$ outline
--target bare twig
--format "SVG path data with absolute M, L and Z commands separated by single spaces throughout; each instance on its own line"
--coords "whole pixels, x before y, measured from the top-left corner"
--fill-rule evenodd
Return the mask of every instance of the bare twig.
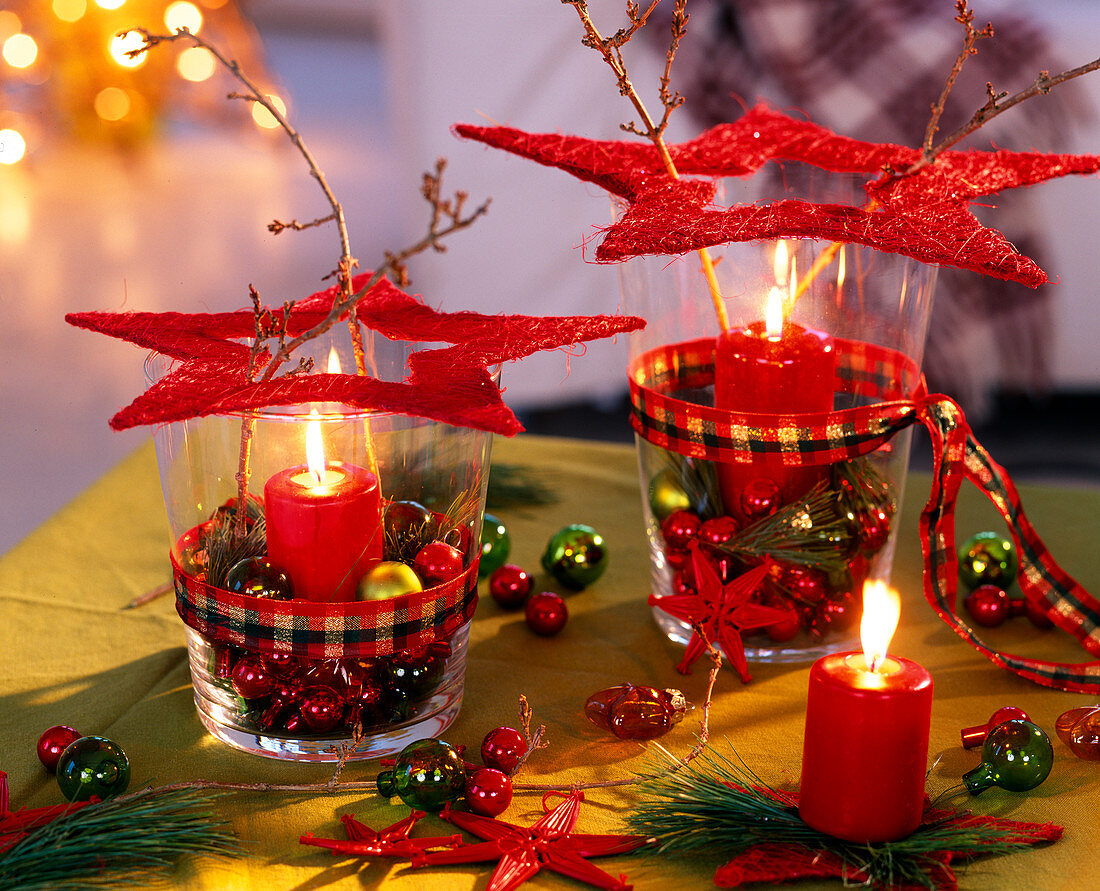
M 129 29 L 143 36 L 144 44 L 127 54 L 136 56 L 163 42 L 187 41 L 206 50 L 246 88 L 247 93 L 230 93 L 229 98 L 239 98 L 260 104 L 270 113 L 306 161 L 311 174 L 317 182 L 332 210 L 331 218 L 335 220 L 339 232 L 340 254 L 337 271 L 341 292 L 347 298 L 351 296 L 351 275 L 358 262 L 351 256 L 350 241 L 343 209 L 311 152 L 298 132 L 274 103 L 242 70 L 238 62 L 225 56 L 217 47 L 185 28 L 178 29 L 172 34 L 154 34 L 143 28 Z M 358 373 L 366 375 L 367 371 L 366 361 L 361 330 L 353 316 L 348 316 L 348 326 L 353 346 Z
M 956 19 L 964 28 L 964 44 L 949 73 L 940 95 L 932 108 L 932 112 L 926 131 L 922 147 L 927 155 L 932 149 L 934 138 L 949 95 L 960 72 L 967 58 L 977 52 L 976 44 L 979 40 L 994 37 L 993 25 L 989 23 L 981 30 L 973 28 L 973 13 L 967 8 L 967 0 L 956 0 Z
M 134 598 L 121 609 L 134 609 L 145 605 L 171 592 L 174 588 L 173 582 L 168 582 L 155 587 Z
M 316 227 L 335 220 L 335 214 L 330 214 L 305 223 L 301 223 L 296 220 L 285 222 L 278 220 L 274 220 L 267 225 L 268 230 L 274 234 L 279 234 L 288 229 L 295 231 L 302 231 L 311 228 Z
M 532 735 L 531 726 L 533 711 L 526 697 L 521 694 L 520 699 L 519 713 L 523 735 L 527 743 L 527 749 L 510 772 L 508 776 L 514 776 L 520 771 L 530 757 L 536 750 L 548 747 L 550 743 L 545 738 L 546 726 L 540 724 Z
M 637 112 L 642 123 L 640 127 L 632 123 L 624 124 L 621 129 L 647 138 L 652 142 L 668 175 L 679 181 L 680 176 L 663 137 L 671 112 L 682 103 L 682 96 L 669 90 L 669 79 L 672 63 L 689 19 L 686 10 L 686 0 L 676 0 L 672 26 L 672 39 L 667 53 L 665 71 L 661 78 L 660 97 L 665 111 L 659 123 L 654 120 L 630 79 L 622 52 L 622 47 L 646 21 L 659 0 L 654 0 L 643 13 L 635 2 L 627 2 L 628 26 L 605 38 L 591 19 L 586 0 L 561 0 L 564 4 L 573 6 L 585 30 L 582 44 L 599 52 L 616 76 L 620 93 L 629 100 Z M 721 331 L 729 329 L 728 317 L 709 250 L 703 247 L 697 251 Z

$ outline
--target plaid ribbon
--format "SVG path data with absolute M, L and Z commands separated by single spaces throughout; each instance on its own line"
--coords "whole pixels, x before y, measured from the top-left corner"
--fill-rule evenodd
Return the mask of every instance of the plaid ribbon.
M 982 641 L 957 614 L 958 563 L 954 527 L 955 505 L 962 482 L 969 479 L 992 501 L 1006 523 L 1018 551 L 1020 568 L 1018 582 L 1024 595 L 1058 626 L 1074 636 L 1092 656 L 1100 656 L 1100 604 L 1055 562 L 1026 517 L 1018 493 L 1007 474 L 974 439 L 961 408 L 945 394 L 927 394 L 916 364 L 900 353 L 866 343 L 837 339 L 837 392 L 883 401 L 831 412 L 793 415 L 739 413 L 693 403 L 672 394 L 713 384 L 714 338 L 659 347 L 634 359 L 630 367 L 632 423 L 637 433 L 651 444 L 691 458 L 748 464 L 818 465 L 853 459 L 878 449 L 898 432 L 919 421 L 932 438 L 934 461 L 932 488 L 919 522 L 925 599 L 955 632 L 994 663 L 1036 683 L 1072 692 L 1100 693 L 1100 662 L 1065 664 L 1006 654 Z
M 357 656 L 380 656 L 423 649 L 436 640 L 445 640 L 472 618 L 477 604 L 477 559 L 459 577 L 421 592 L 379 601 L 318 603 L 300 600 L 280 601 L 235 594 L 214 587 L 183 571 L 172 554 L 172 562 L 177 611 L 185 624 L 209 639 L 268 654 L 288 654 L 309 659 L 324 659 Z

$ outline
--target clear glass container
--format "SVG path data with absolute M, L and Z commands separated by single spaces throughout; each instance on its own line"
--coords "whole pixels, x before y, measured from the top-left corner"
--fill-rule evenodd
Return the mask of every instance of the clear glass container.
M 239 749 L 274 758 L 329 762 L 358 737 L 354 758 L 376 758 L 399 751 L 410 741 L 438 735 L 455 719 L 461 706 L 470 617 L 476 604 L 477 562 L 492 439 L 489 433 L 395 413 L 362 411 L 338 404 L 318 403 L 199 418 L 157 426 L 154 435 L 170 529 L 178 611 L 186 624 L 191 673 L 199 718 L 215 737 Z M 373 357 L 374 371 L 399 375 L 410 345 L 382 343 L 388 358 Z M 247 454 L 247 507 L 240 536 L 237 527 L 241 454 Z M 173 360 L 153 354 L 145 364 L 150 384 L 172 370 Z M 321 440 L 321 476 L 309 468 L 307 437 Z M 278 570 L 287 575 L 292 589 L 288 600 Z
M 653 596 L 697 593 L 691 549 L 705 555 L 724 583 L 764 561 L 768 572 L 751 599 L 788 613 L 790 619 L 741 632 L 749 661 L 801 661 L 850 646 L 856 638 L 863 580 L 889 578 L 910 445 L 910 430 L 902 430 L 857 460 L 799 466 L 797 438 L 844 439 L 846 430 L 823 426 L 823 413 L 880 405 L 915 397 L 937 270 L 899 255 L 805 239 L 735 243 L 710 249 L 721 304 L 729 323 L 724 334 L 700 255 L 638 257 L 619 265 L 625 311 L 646 317 L 648 327 L 631 335 L 629 369 Z M 690 625 L 654 605 L 654 618 L 670 639 L 686 644 L 693 634 Z M 760 446 L 761 429 L 740 423 L 741 413 L 753 415 L 762 426 L 800 428 L 799 435 Z M 737 181 L 728 186 L 740 202 L 782 197 L 762 186 Z M 757 449 L 750 464 L 716 458 L 717 446 L 741 437 L 739 448 Z M 785 539 L 776 518 L 791 517 L 796 531 Z M 828 183 L 851 196 L 852 181 L 839 176 Z M 816 527 L 798 516 L 798 505 L 813 507 Z M 811 194 L 820 194 L 822 176 L 814 174 Z M 801 536 L 813 532 L 814 542 L 805 550 Z M 799 179 L 792 173 L 777 189 Z M 821 539 L 836 543 L 821 551 Z

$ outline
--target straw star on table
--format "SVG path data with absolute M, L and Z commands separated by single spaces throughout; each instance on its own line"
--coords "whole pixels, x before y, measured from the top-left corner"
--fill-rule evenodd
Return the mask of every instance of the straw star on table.
M 630 887 L 624 876 L 614 877 L 588 862 L 586 858 L 626 853 L 653 842 L 649 837 L 630 835 L 601 835 L 573 833 L 584 792 L 575 790 L 567 794 L 564 800 L 529 827 L 523 827 L 492 818 L 454 810 L 447 806 L 439 816 L 485 841 L 445 850 L 421 851 L 412 856 L 412 867 L 499 861 L 489 881 L 486 891 L 511 891 L 545 868 L 598 888 L 624 890 Z
M 648 603 L 696 628 L 676 669 L 683 674 L 689 674 L 693 663 L 706 651 L 709 641 L 718 644 L 744 683 L 751 681 L 741 634 L 776 624 L 789 618 L 789 611 L 752 602 L 751 597 L 762 582 L 767 572 L 767 563 L 761 563 L 724 584 L 715 569 L 696 545 L 690 552 L 698 594 L 649 595 Z
M 407 817 L 381 830 L 375 830 L 357 820 L 348 813 L 342 817 L 348 836 L 348 840 L 318 838 L 309 833 L 300 838 L 301 844 L 330 849 L 334 854 L 365 855 L 392 857 L 411 857 L 429 848 L 455 847 L 461 844 L 461 837 L 457 834 L 441 837 L 410 838 L 410 834 L 418 821 L 426 816 L 426 812 L 414 810 Z

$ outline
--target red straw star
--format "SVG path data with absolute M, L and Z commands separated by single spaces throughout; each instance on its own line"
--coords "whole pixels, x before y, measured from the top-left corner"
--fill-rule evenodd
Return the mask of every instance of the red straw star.
M 518 826 L 496 819 L 445 808 L 440 817 L 487 841 L 439 851 L 420 852 L 412 856 L 412 867 L 492 861 L 499 861 L 488 883 L 487 891 L 511 891 L 545 868 L 598 888 L 625 890 L 631 888 L 624 876 L 614 877 L 588 862 L 585 858 L 626 853 L 652 842 L 648 837 L 627 835 L 600 835 L 573 833 L 584 793 L 575 789 L 556 807 L 548 812 L 529 828 Z
M 410 375 L 402 382 L 384 381 L 363 375 L 304 374 L 254 381 L 259 368 L 249 368 L 250 350 L 241 340 L 254 336 L 255 320 L 252 310 L 212 314 L 87 312 L 66 315 L 69 324 L 107 334 L 180 360 L 174 369 L 111 419 L 113 429 L 307 402 L 337 402 L 360 408 L 396 412 L 513 436 L 523 428 L 502 400 L 488 368 L 542 351 L 640 329 L 645 321 L 635 317 L 605 316 L 540 317 L 437 312 L 382 278 L 355 307 L 358 320 L 391 339 L 428 343 L 451 343 L 450 347 L 417 351 L 408 358 Z M 326 318 L 338 293 L 334 287 L 294 304 L 287 325 L 287 336 L 298 336 Z M 352 288 L 363 288 L 371 274 L 365 273 L 353 279 Z M 283 321 L 282 309 L 265 311 L 275 323 Z
M 928 263 L 955 266 L 1035 287 L 1047 281 L 1045 273 L 1030 259 L 1018 253 L 999 231 L 982 226 L 968 207 L 978 197 L 1067 175 L 1100 171 L 1100 156 L 1047 154 L 1030 152 L 945 151 L 920 171 L 904 176 L 883 175 L 883 170 L 904 171 L 920 159 L 919 150 L 887 143 L 870 143 L 841 136 L 808 121 L 798 120 L 760 105 L 735 122 L 718 125 L 687 142 L 668 147 L 679 174 L 709 178 L 675 180 L 666 174 L 653 146 L 642 142 L 600 141 L 556 134 L 532 134 L 510 128 L 456 125 L 457 133 L 593 182 L 631 202 L 622 219 L 607 229 L 595 257 L 600 262 L 615 262 L 641 254 L 680 254 L 724 243 L 782 237 L 807 237 L 862 244 L 880 250 L 903 254 Z M 716 194 L 715 178 L 753 174 L 767 162 L 796 161 L 837 173 L 867 174 L 878 179 L 867 184 L 868 205 L 861 207 L 794 200 L 720 208 L 711 204 Z
M 299 843 L 329 849 L 335 854 L 347 854 L 359 856 L 412 857 L 429 848 L 442 847 L 453 847 L 461 844 L 461 837 L 457 834 L 444 837 L 430 837 L 414 839 L 409 837 L 413 828 L 419 820 L 426 816 L 425 812 L 413 810 L 409 816 L 379 831 L 374 830 L 347 814 L 342 817 L 348 836 L 348 840 L 317 838 L 311 834 L 301 835 Z
M 718 644 L 744 683 L 751 681 L 742 638 L 743 633 L 764 628 L 789 618 L 789 611 L 756 603 L 750 600 L 767 573 L 767 564 L 760 564 L 723 585 L 718 573 L 696 545 L 691 550 L 697 594 L 649 595 L 648 602 L 676 618 L 689 623 L 695 628 L 677 670 L 683 674 L 691 674 L 691 667 L 706 649 L 709 641 Z

